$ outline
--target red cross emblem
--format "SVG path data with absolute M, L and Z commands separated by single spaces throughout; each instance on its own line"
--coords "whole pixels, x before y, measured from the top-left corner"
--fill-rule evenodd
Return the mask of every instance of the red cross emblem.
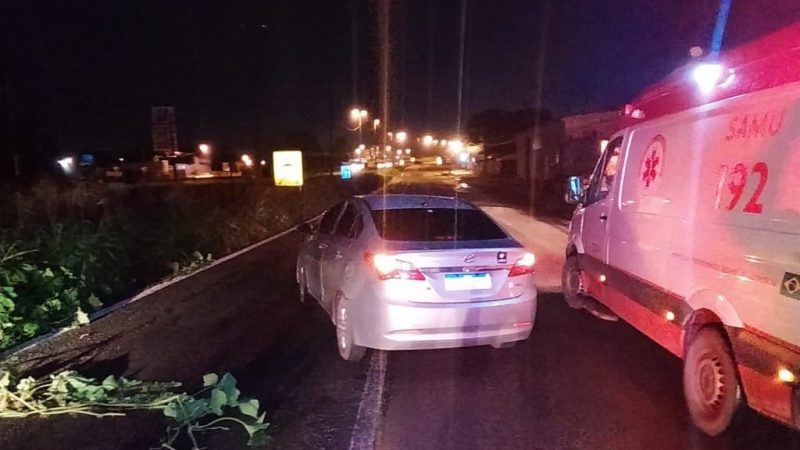
M 650 188 L 661 176 L 663 170 L 664 160 L 665 140 L 661 134 L 652 139 L 645 153 L 645 158 L 642 164 L 641 179 L 645 188 Z

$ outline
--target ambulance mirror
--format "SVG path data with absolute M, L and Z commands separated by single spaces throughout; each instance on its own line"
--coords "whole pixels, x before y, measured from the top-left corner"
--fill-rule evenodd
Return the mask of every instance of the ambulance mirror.
M 578 204 L 583 202 L 584 192 L 583 188 L 583 184 L 581 178 L 576 176 L 572 176 L 567 179 L 567 183 L 565 195 L 565 201 L 570 204 Z

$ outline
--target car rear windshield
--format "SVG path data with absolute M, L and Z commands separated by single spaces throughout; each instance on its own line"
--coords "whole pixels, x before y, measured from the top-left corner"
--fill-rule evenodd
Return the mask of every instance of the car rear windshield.
M 396 241 L 458 241 L 504 239 L 508 237 L 495 223 L 479 210 L 442 208 L 438 209 L 414 208 L 406 209 L 372 210 L 372 215 L 379 233 L 382 239 Z

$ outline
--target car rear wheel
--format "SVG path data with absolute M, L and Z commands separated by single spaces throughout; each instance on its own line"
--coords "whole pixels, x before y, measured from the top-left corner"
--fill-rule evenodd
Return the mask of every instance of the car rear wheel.
M 562 281 L 563 295 L 566 302 L 572 309 L 580 309 L 584 307 L 586 302 L 584 294 L 585 290 L 582 273 L 579 266 L 577 255 L 571 255 L 566 258 L 562 272 Z
M 736 367 L 729 345 L 721 332 L 711 326 L 700 330 L 687 348 L 683 371 L 683 382 L 685 398 L 693 423 L 702 431 L 711 436 L 718 436 L 727 430 L 741 408 L 742 394 Z
M 337 346 L 341 357 L 347 361 L 356 362 L 362 359 L 366 351 L 366 348 L 355 344 L 353 341 L 353 333 L 349 310 L 338 301 L 335 311 L 336 320 L 335 318 L 336 330 Z

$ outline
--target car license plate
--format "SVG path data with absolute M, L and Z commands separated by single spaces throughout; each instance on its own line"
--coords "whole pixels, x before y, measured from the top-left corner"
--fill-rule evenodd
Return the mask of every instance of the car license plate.
M 482 290 L 487 289 L 491 289 L 492 285 L 490 274 L 486 273 L 460 273 L 458 274 L 445 274 L 444 281 L 444 287 L 446 291 Z

